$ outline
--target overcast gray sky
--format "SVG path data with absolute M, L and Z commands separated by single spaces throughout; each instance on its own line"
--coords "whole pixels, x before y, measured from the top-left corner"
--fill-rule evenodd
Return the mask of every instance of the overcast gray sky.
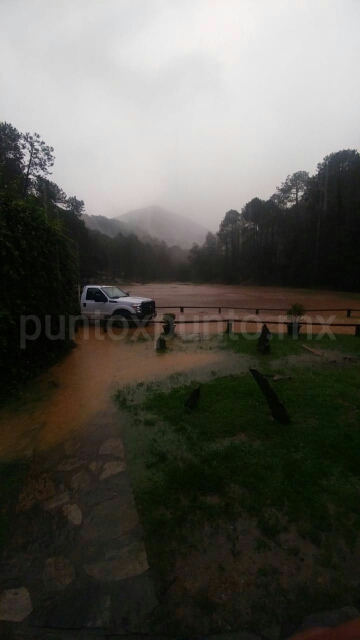
M 0 66 L 1 74 L 0 119 L 8 121 L 22 131 L 37 131 L 55 150 L 56 160 L 52 179 L 69 194 L 84 199 L 88 213 L 112 216 L 145 205 L 158 204 L 215 229 L 228 209 L 239 209 L 254 196 L 268 198 L 288 174 L 301 169 L 314 173 L 317 163 L 329 152 L 360 146 L 360 0 L 0 0 Z

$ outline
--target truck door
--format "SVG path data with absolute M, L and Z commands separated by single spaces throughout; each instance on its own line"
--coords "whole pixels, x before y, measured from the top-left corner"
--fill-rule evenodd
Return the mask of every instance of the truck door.
M 96 287 L 89 287 L 86 293 L 86 297 L 85 302 L 86 306 L 85 308 L 83 303 L 82 313 L 92 320 L 97 319 L 103 319 L 106 312 L 105 307 L 108 300 L 104 293 L 100 289 Z

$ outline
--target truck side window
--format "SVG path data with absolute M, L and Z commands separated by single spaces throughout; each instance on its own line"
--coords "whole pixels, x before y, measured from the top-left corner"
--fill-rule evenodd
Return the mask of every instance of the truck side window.
M 99 289 L 95 288 L 88 288 L 86 296 L 86 300 L 91 301 L 106 301 L 106 297 L 104 295 Z

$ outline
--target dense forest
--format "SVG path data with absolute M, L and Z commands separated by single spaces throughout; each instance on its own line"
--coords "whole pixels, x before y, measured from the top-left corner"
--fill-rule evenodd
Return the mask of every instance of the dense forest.
M 268 201 L 256 198 L 247 203 L 240 212 L 233 210 L 227 212 L 216 235 L 209 233 L 203 246 L 194 245 L 190 252 L 191 272 L 193 278 L 204 281 L 218 280 L 229 283 L 248 283 L 285 285 L 297 287 L 322 287 L 349 290 L 358 290 L 360 285 L 360 155 L 356 150 L 343 150 L 326 156 L 318 165 L 316 174 L 311 177 L 303 170 L 288 176 Z

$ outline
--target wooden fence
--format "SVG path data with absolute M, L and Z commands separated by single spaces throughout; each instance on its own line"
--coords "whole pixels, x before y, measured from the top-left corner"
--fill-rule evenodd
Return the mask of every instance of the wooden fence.
M 179 309 L 180 313 L 184 313 L 184 309 L 217 309 L 219 314 L 222 313 L 222 310 L 233 310 L 250 311 L 254 312 L 258 316 L 261 310 L 263 312 L 276 311 L 286 314 L 287 310 L 282 308 L 260 308 L 262 307 L 255 308 L 227 306 L 212 306 L 202 305 L 198 306 L 180 305 L 170 305 L 162 306 L 156 305 L 156 309 Z M 360 309 L 355 309 L 343 308 L 339 309 L 331 308 L 325 309 L 307 309 L 306 312 L 308 313 L 323 312 L 328 312 L 332 311 L 339 312 L 346 312 L 346 317 L 351 318 L 353 313 L 360 314 Z
M 226 330 L 229 334 L 232 330 L 233 325 L 245 322 L 247 324 L 255 324 L 257 325 L 263 321 L 259 320 L 243 318 L 220 318 L 218 319 L 200 319 L 194 320 L 192 319 L 188 320 L 182 319 L 174 321 L 176 325 L 194 324 L 219 323 L 219 322 L 228 324 Z M 312 326 L 326 327 L 328 326 L 332 328 L 340 327 L 355 328 L 355 337 L 360 337 L 360 323 L 331 323 L 329 324 L 321 322 L 311 321 Z M 285 324 L 284 320 L 269 319 L 265 322 L 270 325 L 283 325 Z M 163 320 L 152 320 L 150 324 L 163 324 Z M 159 308 L 177 308 L 175 307 L 156 307 Z M 206 308 L 204 307 L 186 307 L 187 308 Z M 214 308 L 216 307 L 205 307 L 207 308 Z M 325 312 L 329 310 L 321 310 Z M 186 308 L 181 306 L 181 309 Z M 347 317 L 352 317 L 348 315 Z

